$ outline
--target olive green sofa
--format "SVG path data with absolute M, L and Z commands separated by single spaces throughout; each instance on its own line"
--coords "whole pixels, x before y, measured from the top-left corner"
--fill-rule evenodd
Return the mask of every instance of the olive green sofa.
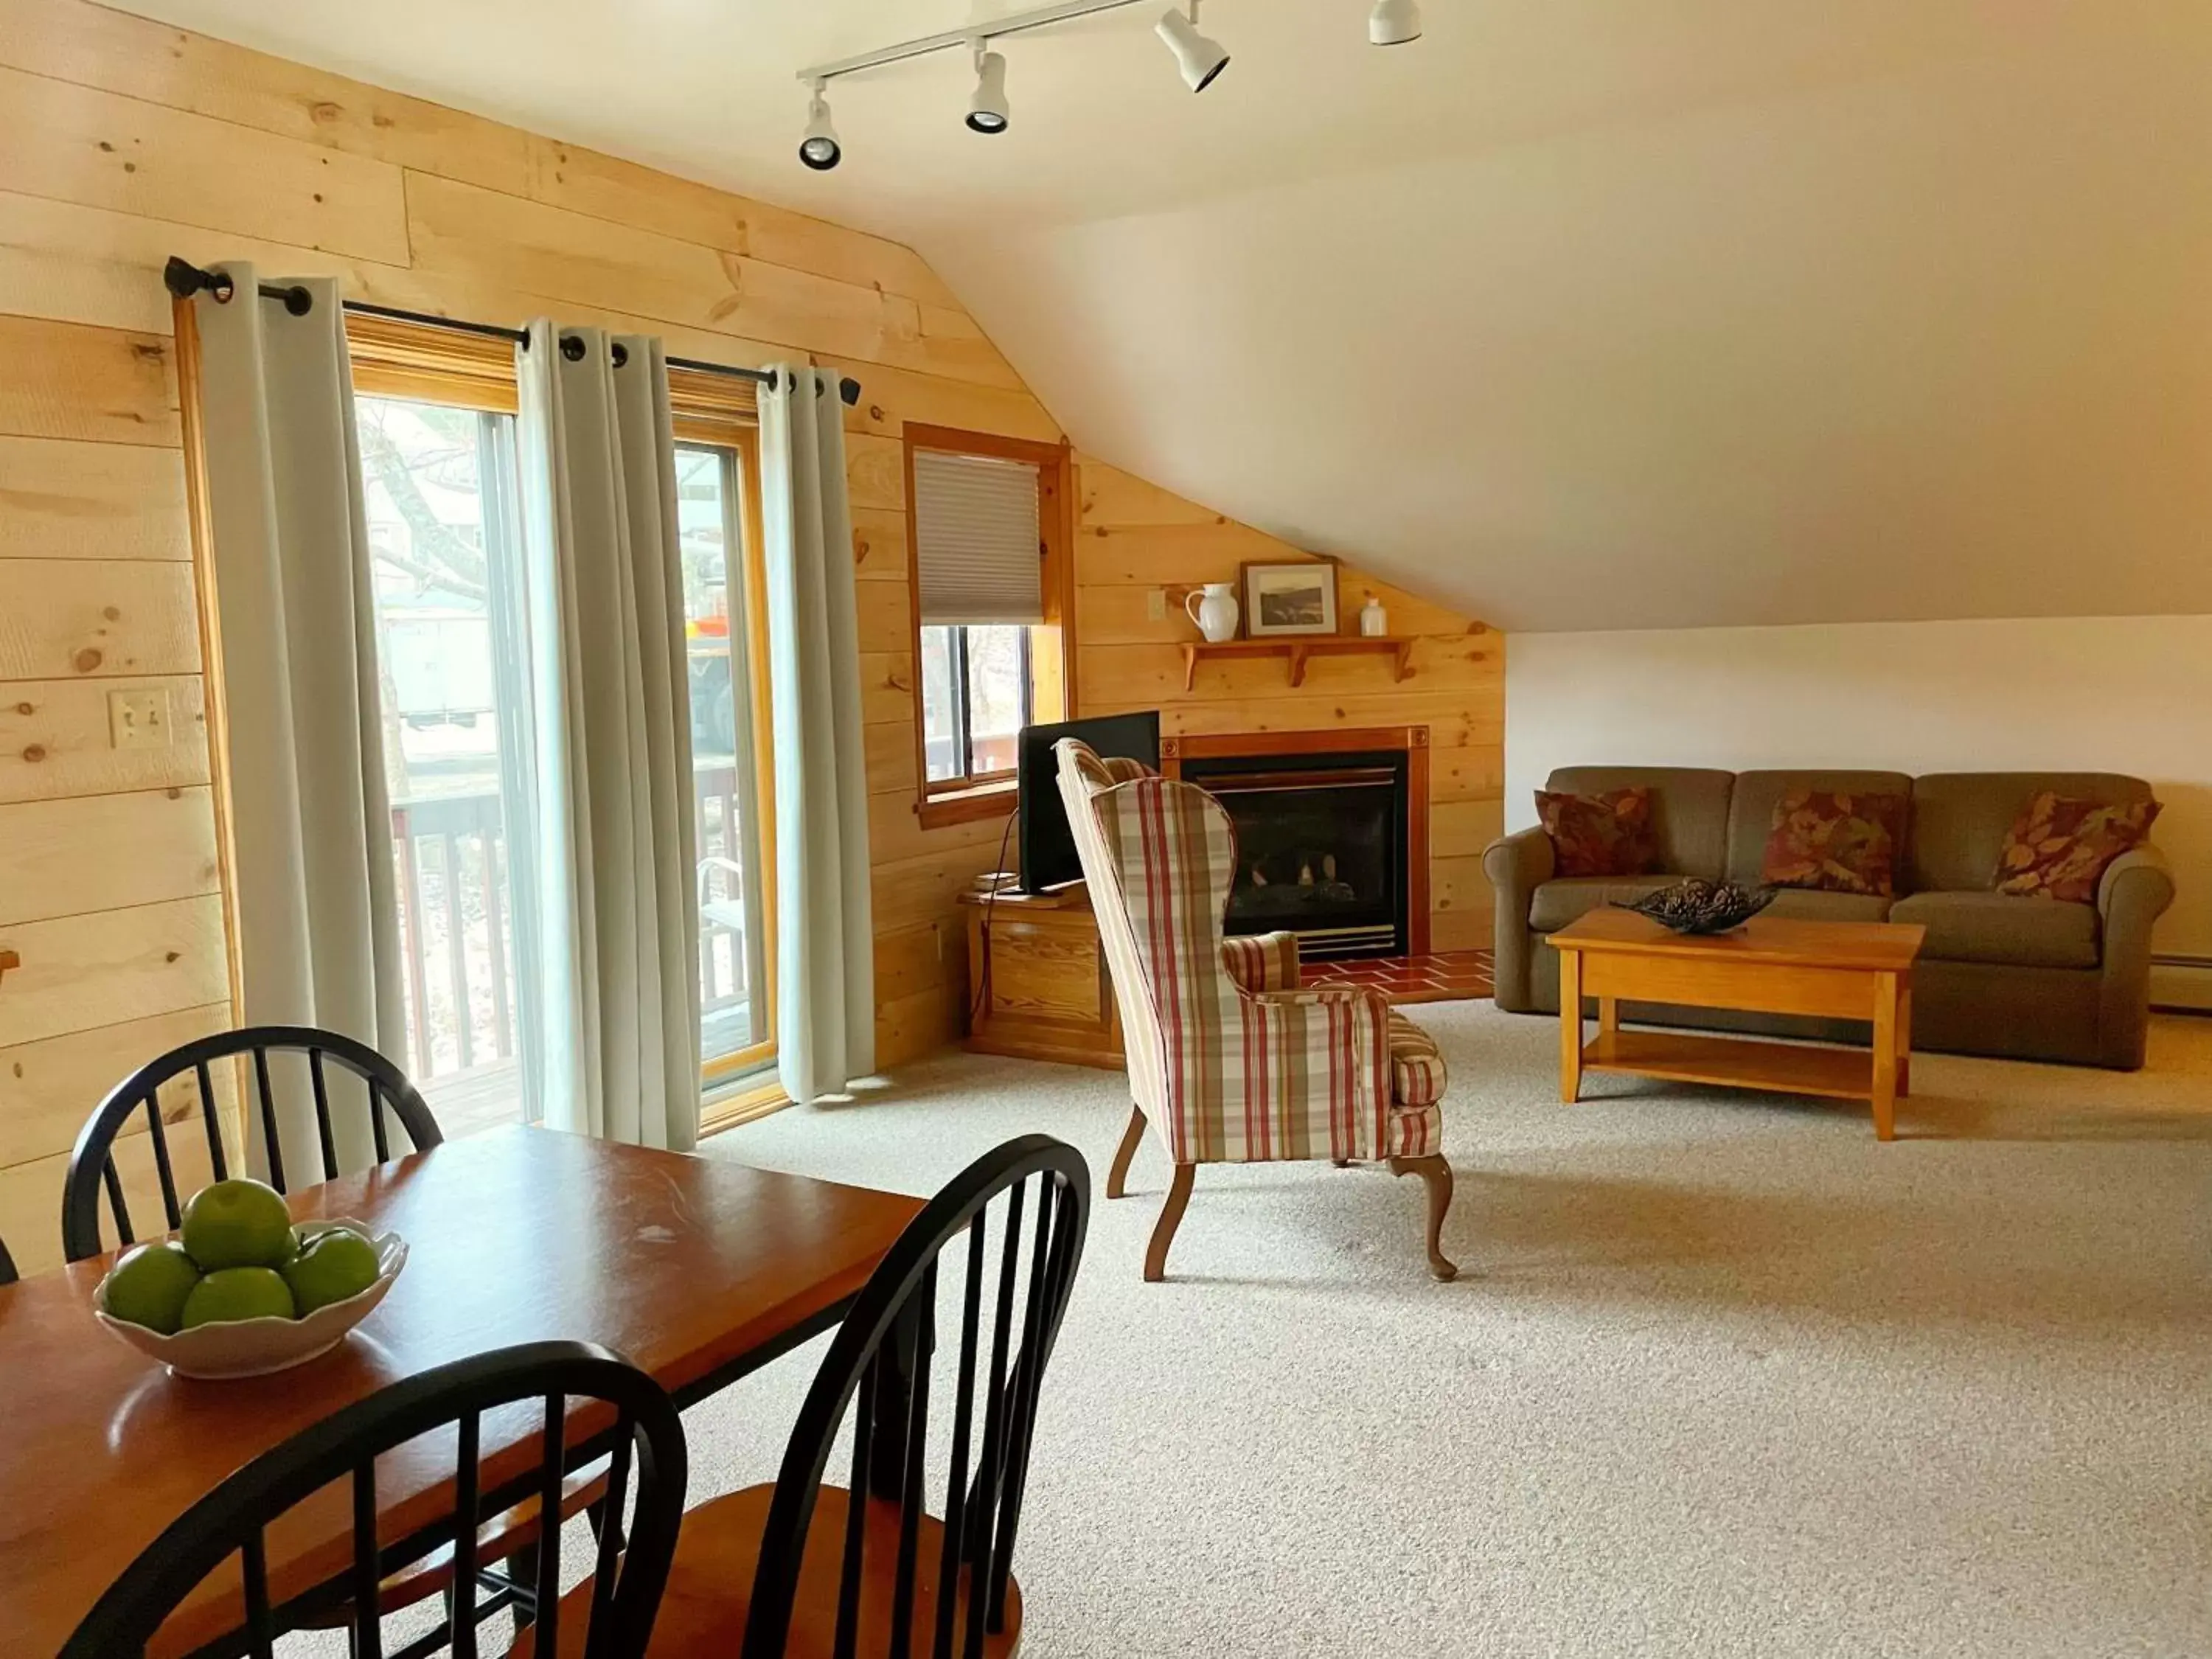
M 1757 884 L 1777 800 L 1797 788 L 1908 795 L 1911 811 L 1894 898 L 1784 889 L 1767 914 L 1809 919 L 1917 922 L 1928 930 L 1914 981 L 1915 1048 L 2134 1069 L 2144 1062 L 2152 925 L 2175 896 L 2166 858 L 2148 843 L 2124 854 L 2105 871 L 2094 904 L 2002 896 L 1993 890 L 2000 849 L 2023 805 L 2041 790 L 2109 803 L 2148 798 L 2151 786 L 2140 779 L 2104 773 L 1954 773 L 1917 777 L 1875 771 L 1727 771 L 1613 766 L 1566 768 L 1553 773 L 1547 788 L 1587 794 L 1644 785 L 1650 788 L 1663 872 L 1632 878 L 1555 878 L 1552 843 L 1540 828 L 1510 834 L 1485 850 L 1485 871 L 1495 891 L 1495 1001 L 1510 1012 L 1558 1013 L 1558 957 L 1545 936 L 1613 900 L 1632 900 L 1689 876 Z M 1848 1041 L 1867 1041 L 1865 1024 L 1629 1004 L 1621 1010 L 1626 1019 Z

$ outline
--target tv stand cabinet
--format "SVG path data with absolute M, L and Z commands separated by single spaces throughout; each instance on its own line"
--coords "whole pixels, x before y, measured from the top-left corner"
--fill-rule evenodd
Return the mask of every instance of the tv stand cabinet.
M 965 892 L 958 899 L 967 911 L 971 1026 L 966 1046 L 973 1051 L 1115 1069 L 1126 1068 L 1118 1012 L 1097 922 L 1083 883 L 1044 894 Z

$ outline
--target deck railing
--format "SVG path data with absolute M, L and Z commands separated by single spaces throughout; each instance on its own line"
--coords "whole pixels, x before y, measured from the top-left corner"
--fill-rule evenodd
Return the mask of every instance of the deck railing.
M 395 802 L 392 810 L 411 1074 L 423 1081 L 513 1059 L 517 1048 L 517 988 L 511 896 L 501 803 L 496 790 L 472 793 L 429 796 Z M 745 943 L 742 928 L 722 920 L 743 912 L 737 870 L 743 860 L 734 769 L 725 763 L 696 768 L 694 793 L 695 826 L 702 866 L 698 894 L 713 912 L 702 916 L 700 969 L 704 1011 L 712 1014 L 747 1000 Z

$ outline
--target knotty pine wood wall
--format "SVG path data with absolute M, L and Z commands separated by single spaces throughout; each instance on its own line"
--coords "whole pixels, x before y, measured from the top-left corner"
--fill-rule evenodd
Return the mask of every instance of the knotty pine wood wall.
M 901 431 L 906 419 L 1053 441 L 1060 429 L 921 258 L 901 246 L 407 97 L 75 0 L 0 0 L 0 943 L 22 959 L 0 982 L 0 1230 L 27 1270 L 58 1257 L 56 1209 L 66 1150 L 91 1104 L 131 1066 L 230 1018 L 168 302 L 157 276 L 165 258 L 253 259 L 265 273 L 336 275 L 356 298 L 507 323 L 540 314 L 661 335 L 678 354 L 752 365 L 799 356 L 848 369 L 865 388 L 848 422 L 867 711 L 881 1063 L 892 1066 L 956 1037 L 965 1011 L 964 945 L 952 896 L 997 856 L 1000 825 L 917 827 Z M 1277 556 L 1279 544 L 1105 468 L 1085 465 L 1079 581 L 1097 637 L 1082 648 L 1085 706 L 1163 705 L 1171 730 L 1427 719 L 1438 728 L 1438 783 L 1464 833 L 1438 819 L 1437 902 L 1473 942 L 1474 854 L 1494 825 L 1500 691 L 1494 640 L 1459 641 L 1455 620 L 1392 596 L 1437 627 L 1401 693 L 1367 686 L 1376 664 L 1315 665 L 1305 698 L 1212 669 L 1188 700 L 1164 677 L 1175 625 L 1143 623 L 1143 584 L 1232 577 L 1237 556 Z M 168 689 L 176 741 L 164 750 L 113 750 L 107 741 L 107 692 L 150 684 Z
M 1103 464 L 1080 458 L 1076 565 L 1079 712 L 1102 714 L 1159 708 L 1165 733 L 1271 732 L 1421 724 L 1431 730 L 1431 945 L 1438 950 L 1489 945 L 1492 914 L 1490 890 L 1480 872 L 1480 850 L 1502 830 L 1504 636 L 1345 564 L 1338 573 L 1340 619 L 1346 631 L 1356 631 L 1358 610 L 1370 592 L 1385 604 L 1391 634 L 1417 636 L 1407 679 L 1396 682 L 1389 657 L 1352 655 L 1311 659 L 1303 687 L 1291 689 L 1285 659 L 1270 658 L 1202 660 L 1187 693 L 1180 642 L 1197 636 L 1183 608 L 1185 595 L 1206 581 L 1237 581 L 1240 562 L 1302 561 L 1301 550 Z M 1165 588 L 1167 619 L 1149 620 L 1150 590 Z

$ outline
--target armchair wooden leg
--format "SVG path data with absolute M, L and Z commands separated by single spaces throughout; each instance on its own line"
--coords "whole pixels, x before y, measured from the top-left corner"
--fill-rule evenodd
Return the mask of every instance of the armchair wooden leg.
M 1178 1164 L 1151 1238 L 1143 1274 L 1146 1283 L 1163 1280 L 1167 1254 L 1187 1206 L 1194 1180 L 1195 1165 L 1189 1164 Z
M 1125 1195 L 1127 1175 L 1142 1137 L 1147 1121 L 1141 1107 L 1133 1106 L 1132 1115 L 1112 1161 L 1106 1187 L 1107 1199 L 1118 1199 Z
M 1419 1157 L 1391 1158 L 1389 1164 L 1394 1175 L 1419 1174 L 1425 1183 L 1428 1199 L 1425 1242 L 1431 1272 L 1437 1280 L 1449 1282 L 1456 1277 L 1456 1266 L 1443 1255 L 1440 1243 L 1442 1228 L 1453 1197 L 1453 1176 L 1449 1166 L 1440 1155 L 1432 1154 Z

